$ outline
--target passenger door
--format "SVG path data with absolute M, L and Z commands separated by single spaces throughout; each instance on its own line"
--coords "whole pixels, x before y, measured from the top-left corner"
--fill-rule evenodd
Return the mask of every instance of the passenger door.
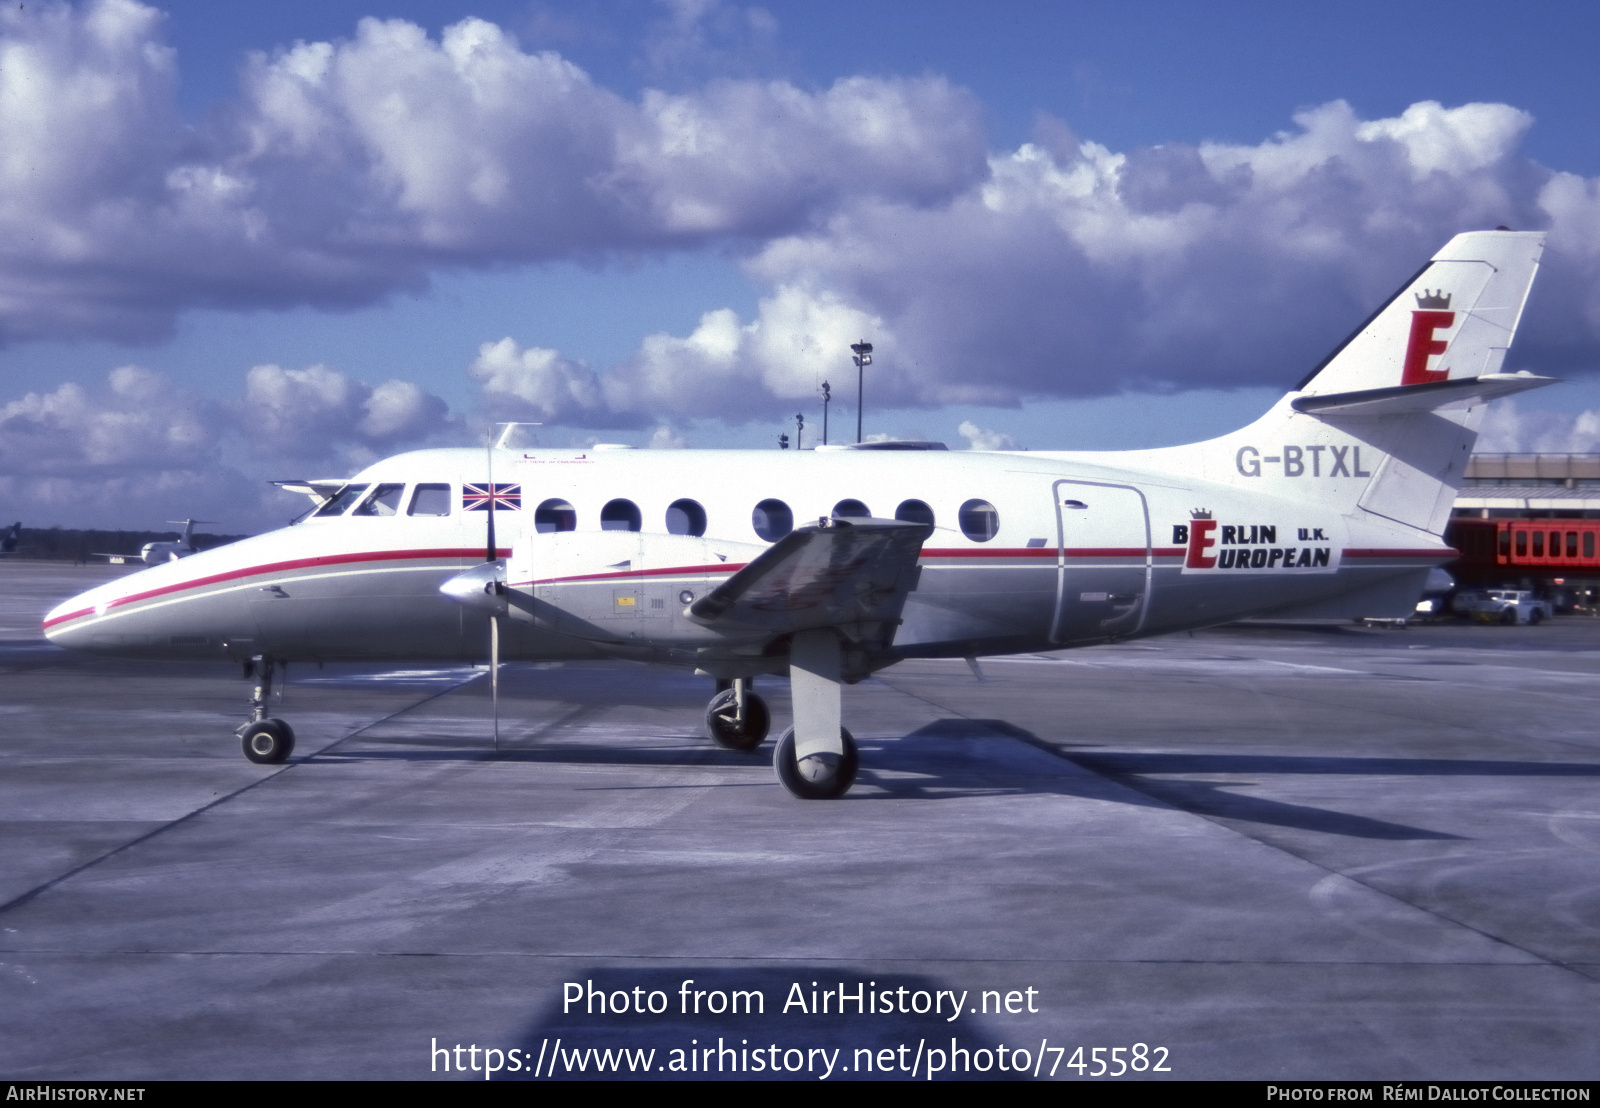
M 1056 606 L 1050 640 L 1060 643 L 1112 639 L 1135 633 L 1143 626 L 1152 579 L 1152 556 L 1148 509 L 1143 493 L 1130 486 L 1078 480 L 1060 480 L 1053 483 L 1058 539 Z

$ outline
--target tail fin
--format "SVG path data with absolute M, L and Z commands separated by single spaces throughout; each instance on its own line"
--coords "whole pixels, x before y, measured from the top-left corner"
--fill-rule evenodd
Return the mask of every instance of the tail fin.
M 1297 387 L 1302 394 L 1315 395 L 1391 387 L 1402 387 L 1499 374 L 1522 312 L 1543 249 L 1544 234 L 1536 232 L 1485 231 L 1458 235 Z
M 1351 515 L 1367 513 L 1441 536 L 1489 400 L 1554 382 L 1549 378 L 1501 372 L 1544 248 L 1544 234 L 1502 231 L 1459 234 L 1261 420 L 1231 435 L 1190 446 L 1139 452 L 1128 461 L 1202 473 L 1209 480 L 1337 508 Z

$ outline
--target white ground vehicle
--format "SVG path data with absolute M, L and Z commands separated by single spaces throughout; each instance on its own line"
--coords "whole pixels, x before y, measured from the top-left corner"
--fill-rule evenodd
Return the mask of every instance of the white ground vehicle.
M 1553 607 L 1550 601 L 1538 597 L 1529 590 L 1491 589 L 1481 594 L 1463 599 L 1457 606 L 1458 611 L 1480 622 L 1500 622 L 1508 624 L 1537 624 L 1554 615 Z

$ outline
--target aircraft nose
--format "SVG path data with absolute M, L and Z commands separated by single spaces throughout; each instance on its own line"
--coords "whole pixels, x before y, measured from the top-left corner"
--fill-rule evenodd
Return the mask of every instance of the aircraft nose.
M 78 649 L 87 647 L 90 637 L 88 626 L 96 612 L 96 605 L 93 593 L 99 590 L 91 590 L 64 601 L 46 613 L 41 624 L 45 636 L 52 644 L 68 648 Z

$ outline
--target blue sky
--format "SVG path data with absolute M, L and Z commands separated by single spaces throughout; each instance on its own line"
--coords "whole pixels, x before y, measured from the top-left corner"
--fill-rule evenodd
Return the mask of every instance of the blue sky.
M 0 23 L 0 289 L 0 504 L 38 523 L 125 525 L 198 512 L 245 530 L 269 525 L 291 508 L 260 493 L 262 476 L 333 475 L 412 444 L 476 442 L 490 418 L 541 419 L 543 441 L 768 446 L 800 410 L 817 427 L 816 383 L 835 385 L 835 419 L 854 424 L 848 340 L 870 330 L 880 350 L 867 385 L 868 431 L 993 446 L 1127 448 L 1208 436 L 1251 419 L 1454 231 L 1498 223 L 1551 229 L 1551 255 L 1512 363 L 1571 380 L 1492 415 L 1487 449 L 1600 449 L 1600 146 L 1594 132 L 1596 11 L 1571 4 L 1101 5 L 882 3 L 286 3 L 246 6 L 29 3 Z

